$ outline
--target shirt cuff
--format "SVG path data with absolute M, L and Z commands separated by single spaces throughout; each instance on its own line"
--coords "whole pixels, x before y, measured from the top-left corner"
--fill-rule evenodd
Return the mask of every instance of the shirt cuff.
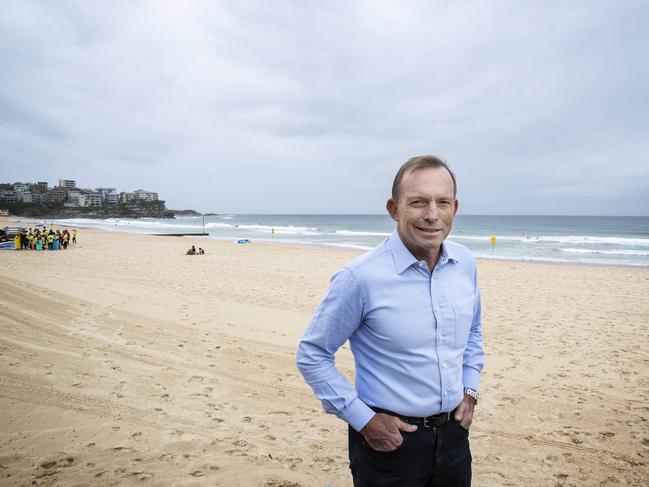
M 472 389 L 478 391 L 479 384 L 480 372 L 470 367 L 463 367 L 463 387 Z
M 363 428 L 372 418 L 376 413 L 358 398 L 355 398 L 349 405 L 341 416 L 347 422 L 357 431 L 360 432 Z

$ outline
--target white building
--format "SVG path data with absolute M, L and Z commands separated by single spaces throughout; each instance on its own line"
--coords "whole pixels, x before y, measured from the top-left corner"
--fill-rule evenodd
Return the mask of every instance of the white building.
M 72 180 L 59 180 L 59 182 L 58 186 L 61 187 L 68 189 L 71 189 L 76 188 L 76 181 Z
M 142 189 L 141 189 L 134 191 L 135 199 L 142 201 L 157 201 L 158 199 L 158 193 L 154 192 L 146 191 Z
M 101 206 L 102 204 L 101 194 L 97 192 L 90 190 L 82 190 L 80 198 L 79 197 L 80 206 L 89 207 L 94 207 Z
M 135 196 L 134 193 L 126 192 L 121 192 L 119 195 L 119 202 L 122 203 L 126 203 L 131 202 L 135 200 Z
M 117 204 L 119 197 L 118 193 L 116 192 L 116 188 L 96 188 L 96 191 L 101 194 L 102 203 L 109 204 Z
M 67 202 L 66 206 L 84 206 L 81 203 L 82 196 L 82 192 L 77 189 L 73 189 L 75 190 L 69 190 L 67 193 Z M 83 199 L 85 203 L 85 196 Z
M 22 193 L 25 191 L 27 191 L 27 184 L 21 183 L 22 182 L 17 182 L 13 184 L 13 188 L 14 192 L 18 193 Z
M 89 201 L 90 205 L 88 206 L 101 206 L 102 204 L 101 194 L 95 192 L 91 192 L 87 197 L 87 201 Z
M 33 202 L 32 197 L 32 193 L 29 191 L 25 191 L 21 192 L 17 192 L 18 200 L 23 202 L 24 203 L 31 203 Z

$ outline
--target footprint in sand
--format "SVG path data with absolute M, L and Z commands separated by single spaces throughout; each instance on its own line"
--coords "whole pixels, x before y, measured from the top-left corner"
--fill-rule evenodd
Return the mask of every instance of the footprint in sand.
M 143 481 L 152 479 L 154 476 L 154 474 L 149 472 L 139 471 L 129 473 L 130 478 L 131 477 L 136 477 L 139 481 Z
M 126 447 L 119 445 L 118 446 L 112 447 L 110 449 L 111 451 L 118 452 L 134 452 L 137 451 L 132 448 Z
M 264 485 L 263 483 L 263 487 L 302 487 L 302 484 L 295 482 L 288 481 L 284 480 L 280 480 L 270 479 L 269 481 L 268 479 Z

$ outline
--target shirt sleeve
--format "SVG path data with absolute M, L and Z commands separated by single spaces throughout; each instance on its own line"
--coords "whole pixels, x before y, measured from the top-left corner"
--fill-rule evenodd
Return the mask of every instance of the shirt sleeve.
M 334 414 L 347 422 L 359 432 L 375 414 L 358 396 L 357 391 L 335 367 L 335 353 L 340 348 L 362 323 L 363 315 L 363 293 L 359 283 L 351 271 L 345 268 L 333 276 L 328 290 L 310 322 L 298 346 L 297 355 L 297 366 L 306 381 L 312 388 L 316 396 L 321 402 L 325 412 Z
M 477 271 L 474 271 L 474 289 L 475 295 L 474 314 L 468 339 L 468 342 L 463 355 L 463 386 L 478 391 L 480 374 L 484 365 L 484 355 L 482 329 L 480 292 L 477 277 Z

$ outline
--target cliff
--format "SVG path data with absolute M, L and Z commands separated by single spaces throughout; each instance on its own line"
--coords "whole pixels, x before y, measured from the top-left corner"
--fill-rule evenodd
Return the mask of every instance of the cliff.
M 136 202 L 115 204 L 98 207 L 66 207 L 62 205 L 48 204 L 39 204 L 19 203 L 11 205 L 3 205 L 14 215 L 27 217 L 48 218 L 140 218 L 174 218 L 174 214 L 166 208 L 164 201 L 160 200 L 154 202 L 142 201 Z

